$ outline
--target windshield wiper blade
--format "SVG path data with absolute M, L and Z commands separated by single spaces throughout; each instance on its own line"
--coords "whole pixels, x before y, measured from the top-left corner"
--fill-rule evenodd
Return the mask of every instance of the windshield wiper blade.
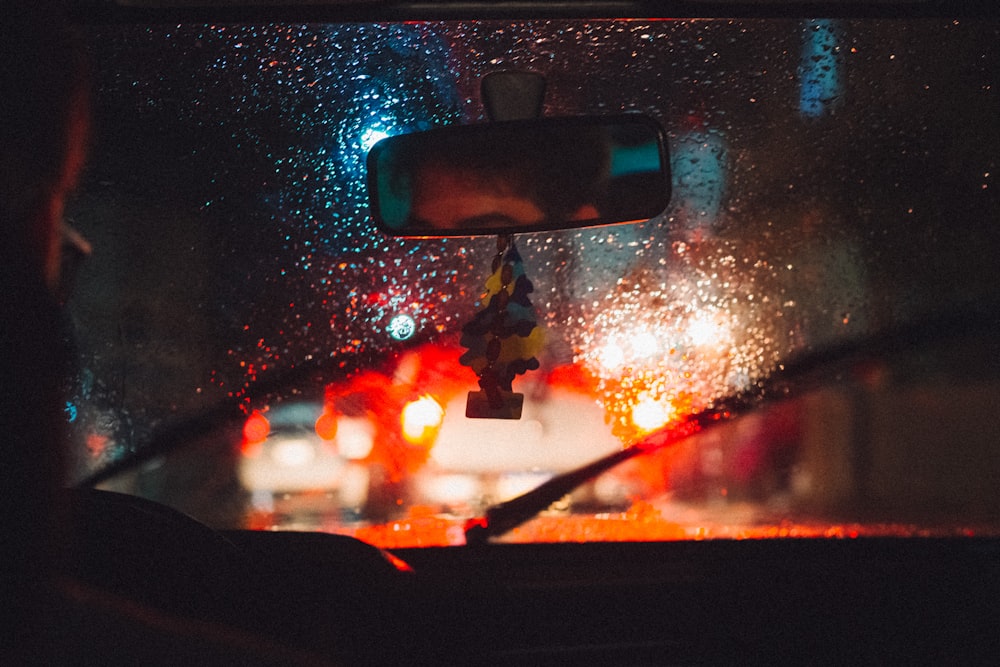
M 160 426 L 145 445 L 129 451 L 110 463 L 70 485 L 79 488 L 93 487 L 156 458 L 182 448 L 215 429 L 232 427 L 242 422 L 247 417 L 238 400 L 226 399 L 191 417 L 184 417 L 169 421 Z M 280 392 L 288 387 L 308 383 L 319 385 L 345 377 L 369 360 L 369 356 L 359 354 L 330 358 L 315 358 L 301 363 L 260 381 L 248 389 L 242 402 L 253 401 Z
M 499 537 L 527 521 L 580 486 L 633 457 L 653 452 L 675 444 L 713 425 L 727 421 L 745 408 L 748 398 L 742 395 L 735 398 L 725 407 L 713 407 L 688 416 L 683 421 L 662 428 L 621 449 L 583 466 L 554 477 L 532 490 L 513 499 L 490 507 L 483 516 L 469 520 L 465 527 L 465 536 L 467 545 L 482 544 L 494 537 Z
M 583 484 L 629 459 L 673 445 L 696 433 L 724 423 L 766 403 L 791 398 L 824 381 L 820 369 L 849 360 L 881 358 L 897 352 L 960 337 L 988 336 L 996 340 L 1000 335 L 1000 318 L 989 312 L 962 310 L 921 320 L 805 353 L 789 363 L 782 365 L 770 376 L 762 379 L 738 393 L 726 397 L 707 409 L 688 415 L 683 421 L 666 426 L 615 452 L 583 466 L 556 476 L 523 495 L 488 508 L 483 517 L 470 519 L 465 526 L 466 543 L 470 545 L 486 543 L 490 538 L 498 537 L 526 522 Z

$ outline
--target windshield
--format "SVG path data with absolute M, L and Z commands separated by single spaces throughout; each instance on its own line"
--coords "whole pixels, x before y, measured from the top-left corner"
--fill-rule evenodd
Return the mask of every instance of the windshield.
M 91 163 L 67 219 L 94 247 L 69 304 L 80 364 L 66 412 L 77 436 L 77 480 L 144 446 L 158 429 L 225 402 L 242 406 L 241 424 L 207 429 L 188 444 L 105 483 L 176 506 L 215 527 L 320 530 L 353 534 L 383 546 L 461 543 L 463 523 L 486 508 L 758 384 L 798 357 L 959 312 L 991 313 L 1000 295 L 997 171 L 1000 41 L 994 24 L 944 20 L 613 21 L 609 20 L 308 25 L 100 25 L 86 28 L 97 76 Z M 806 390 L 648 457 L 639 457 L 581 487 L 508 536 L 516 540 L 650 539 L 996 532 L 998 516 L 997 382 L 995 345 L 950 335 L 889 351 L 859 368 L 834 365 Z M 545 116 L 641 112 L 661 124 L 668 139 L 673 192 L 668 210 L 645 223 L 515 236 L 516 268 L 532 283 L 525 312 L 538 368 L 517 375 L 512 388 L 525 396 L 521 419 L 466 418 L 468 392 L 479 390 L 475 371 L 459 359 L 477 349 L 461 333 L 486 303 L 496 238 L 393 239 L 376 230 L 365 189 L 367 150 L 385 136 L 487 120 L 479 89 L 483 76 L 501 69 L 543 74 Z M 310 363 L 324 369 L 320 377 L 256 389 Z

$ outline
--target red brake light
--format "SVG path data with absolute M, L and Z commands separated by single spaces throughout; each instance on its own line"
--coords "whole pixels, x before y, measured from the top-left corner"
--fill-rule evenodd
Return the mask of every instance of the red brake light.
M 315 431 L 320 438 L 325 441 L 331 441 L 336 437 L 338 429 L 338 420 L 336 415 L 332 410 L 326 409 L 320 416 L 315 423 Z
M 270 424 L 266 417 L 258 411 L 254 411 L 247 419 L 244 425 L 243 430 L 244 444 L 255 444 L 264 442 L 267 438 L 270 432 Z

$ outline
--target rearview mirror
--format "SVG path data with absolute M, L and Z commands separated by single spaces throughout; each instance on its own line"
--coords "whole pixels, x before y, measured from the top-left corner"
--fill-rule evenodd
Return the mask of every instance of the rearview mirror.
M 382 139 L 368 154 L 368 184 L 372 215 L 381 229 L 389 235 L 417 237 L 485 235 L 573 228 L 648 220 L 666 210 L 670 195 L 670 178 L 663 131 L 654 120 L 638 114 L 553 118 L 449 127 Z

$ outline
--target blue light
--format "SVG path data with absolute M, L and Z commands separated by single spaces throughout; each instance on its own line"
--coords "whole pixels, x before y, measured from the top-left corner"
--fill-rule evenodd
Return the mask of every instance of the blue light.
M 363 152 L 368 153 L 376 143 L 390 136 L 388 132 L 375 128 L 368 128 L 362 132 L 359 141 L 360 146 Z
M 670 158 L 673 183 L 673 206 L 682 226 L 690 232 L 711 230 L 720 216 L 727 178 L 728 154 L 726 143 L 722 135 L 716 131 L 696 126 L 680 134 L 672 145 Z
M 67 401 L 65 404 L 64 412 L 66 413 L 68 422 L 71 423 L 75 422 L 78 417 L 78 409 L 74 403 Z
M 614 177 L 652 172 L 657 172 L 660 168 L 660 154 L 659 147 L 654 141 L 640 146 L 615 146 L 612 151 L 611 156 L 610 175 Z
M 397 314 L 392 319 L 387 327 L 387 331 L 394 340 L 401 341 L 407 340 L 413 336 L 416 330 L 416 322 L 412 317 L 406 314 Z
M 800 112 L 807 117 L 819 117 L 832 110 L 841 93 L 838 51 L 839 25 L 833 20 L 817 20 L 807 24 L 800 69 Z

